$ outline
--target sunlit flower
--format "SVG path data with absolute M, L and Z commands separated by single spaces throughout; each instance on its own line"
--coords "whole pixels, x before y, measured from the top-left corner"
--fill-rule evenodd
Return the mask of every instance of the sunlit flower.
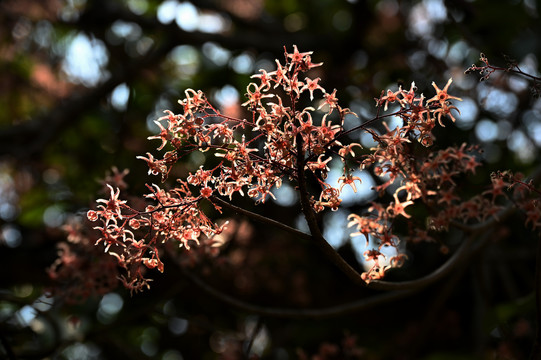
M 432 82 L 432 86 L 434 87 L 436 91 L 436 95 L 428 100 L 427 101 L 428 104 L 432 102 L 438 101 L 442 105 L 446 103 L 448 100 L 453 99 L 460 101 L 462 101 L 462 99 L 458 97 L 452 96 L 447 93 L 449 87 L 452 82 L 452 78 L 450 78 L 443 89 L 439 89 L 439 87 L 434 83 L 436 82 Z
M 259 87 L 254 83 L 250 83 L 247 87 L 247 92 L 246 96 L 248 97 L 248 101 L 244 102 L 241 106 L 247 106 L 250 108 L 255 108 L 262 105 L 261 101 L 263 98 L 267 98 L 275 96 L 272 94 L 262 94 L 261 89 L 261 87 Z
M 362 183 L 361 177 L 353 176 L 350 174 L 347 175 L 339 177 L 338 182 L 341 183 L 339 190 L 342 192 L 342 190 L 345 185 L 350 185 L 353 190 L 356 194 L 357 190 L 355 185 L 355 181 L 359 181 L 359 183 Z
M 305 58 L 313 53 L 312 51 L 308 52 L 300 53 L 296 45 L 293 45 L 293 49 L 294 49 L 293 53 L 291 53 L 287 54 L 287 57 L 291 59 L 291 64 L 289 70 L 290 72 L 295 64 L 301 65 Z
M 304 86 L 302 87 L 300 91 L 308 90 L 310 93 L 310 99 L 313 100 L 313 91 L 320 89 L 325 94 L 325 90 L 317 83 L 320 81 L 320 77 L 313 80 L 306 78 L 305 80 L 306 82 Z

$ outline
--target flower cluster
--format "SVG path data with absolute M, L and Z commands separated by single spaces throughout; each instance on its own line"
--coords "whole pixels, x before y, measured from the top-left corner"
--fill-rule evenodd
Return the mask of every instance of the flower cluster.
M 153 205 L 148 205 L 142 210 L 137 210 L 127 205 L 125 201 L 119 199 L 119 188 L 115 191 L 110 185 L 110 198 L 96 200 L 101 204 L 97 206 L 97 210 L 89 210 L 87 216 L 90 221 L 100 221 L 102 225 L 93 227 L 101 234 L 95 245 L 103 243 L 106 252 L 116 257 L 119 265 L 125 269 L 126 275 L 121 278 L 127 288 L 137 291 L 149 286 L 141 265 L 149 269 L 156 269 L 163 273 L 164 265 L 160 258 L 160 248 L 164 242 L 176 243 L 181 247 L 189 248 L 191 243 L 199 244 L 199 238 L 203 235 L 209 238 L 220 233 L 224 229 L 210 220 L 199 208 L 199 202 L 204 195 L 193 196 L 187 183 L 179 180 L 179 185 L 168 192 L 155 184 L 148 186 L 149 192 L 145 197 L 153 202 Z
M 372 134 L 377 146 L 371 148 L 370 152 L 355 158 L 361 169 L 372 169 L 373 173 L 385 181 L 374 188 L 382 199 L 392 189 L 392 200 L 386 203 L 375 202 L 364 216 L 350 214 L 348 226 L 356 229 L 352 236 L 363 235 L 369 243 L 369 236 L 374 237 L 377 248 L 367 250 L 364 255 L 366 260 L 374 265 L 362 276 L 368 282 L 382 278 L 388 269 L 401 266 L 407 257 L 398 251 L 399 237 L 393 234 L 393 223 L 398 216 L 408 219 L 412 216 L 406 212 L 406 208 L 418 202 L 427 204 L 431 202 L 432 197 L 453 184 L 453 177 L 469 171 L 475 171 L 475 167 L 481 165 L 471 153 L 473 148 L 466 149 L 464 144 L 459 149 L 451 148 L 423 156 L 416 150 L 414 141 L 425 147 L 431 146 L 435 138 L 432 132 L 437 123 L 443 126 L 443 116 L 455 121 L 452 111 L 458 109 L 451 104 L 451 100 L 462 100 L 447 93 L 453 79 L 449 80 L 442 90 L 433 82 L 436 95 L 426 100 L 423 94 L 418 95 L 416 86 L 413 82 L 407 92 L 401 88 L 394 92 L 390 90 L 381 94 L 380 98 L 375 99 L 378 109 L 387 110 L 389 104 L 397 103 L 400 109 L 391 114 L 402 120 L 402 125 L 390 130 L 386 123 L 383 124 L 386 130 L 383 134 L 379 134 L 364 123 L 359 128 Z M 380 266 L 380 259 L 385 257 L 381 251 L 383 247 L 395 247 L 398 254 Z M 374 119 L 380 119 L 390 114 L 385 114 Z M 344 162 L 344 174 L 348 164 Z
M 55 285 L 51 290 L 52 295 L 57 295 L 68 304 L 75 304 L 85 300 L 89 297 L 103 295 L 115 289 L 118 285 L 118 273 L 116 260 L 95 246 L 96 234 L 81 217 L 72 217 L 63 227 L 67 241 L 58 244 L 58 257 L 52 265 L 47 270 L 49 276 Z
M 520 173 L 514 174 L 510 171 L 492 173 L 492 189 L 488 191 L 493 198 L 499 196 L 511 198 L 517 207 L 524 213 L 526 226 L 530 227 L 533 231 L 541 228 L 541 208 L 540 203 L 541 191 L 535 187 L 532 178 L 528 181 L 524 180 L 524 175 Z
M 165 182 L 177 160 L 197 150 L 214 156 L 214 165 L 208 169 L 203 165 L 184 180 L 178 179 L 176 185 L 168 190 L 155 184 L 147 185 L 149 192 L 145 197 L 151 204 L 137 210 L 120 199 L 120 190 L 109 186 L 109 199 L 100 199 L 96 209 L 88 212 L 88 220 L 101 222 L 95 228 L 101 235 L 97 243 L 104 245 L 105 251 L 114 255 L 127 272 L 124 282 L 130 289 L 139 290 L 148 285 L 141 268 L 155 268 L 163 272 L 160 250 L 166 243 L 175 243 L 189 250 L 191 244 L 200 244 L 202 237 L 209 240 L 224 229 L 209 219 L 201 209 L 200 203 L 204 200 L 213 204 L 216 210 L 221 210 L 215 200 L 216 195 L 232 199 L 235 194 L 246 195 L 260 204 L 275 196 L 271 193 L 286 180 L 301 185 L 301 177 L 312 178 L 317 185 L 305 190 L 310 209 L 303 210 L 317 212 L 327 209 L 336 210 L 341 204 L 341 194 L 346 184 L 355 190 L 360 178 L 352 175 L 355 168 L 368 169 L 387 180 L 375 189 L 382 195 L 394 182 L 399 184 L 387 203 L 374 203 L 367 216 L 351 215 L 350 226 L 356 226 L 359 234 L 376 237 L 380 248 L 370 250 L 366 256 L 377 259 L 382 246 L 398 246 L 398 237 L 392 233 L 392 224 L 396 217 L 410 218 L 405 209 L 420 199 L 424 201 L 442 187 L 447 188 L 453 184 L 453 175 L 474 169 L 479 163 L 462 148 L 416 159 L 413 155 L 414 142 L 430 147 L 434 139 L 432 131 L 437 122 L 443 126 L 443 119 L 447 117 L 454 121 L 452 100 L 461 100 L 447 93 L 452 79 L 441 89 L 433 83 L 436 94 L 427 100 L 412 83 L 410 90 L 386 91 L 376 101 L 378 116 L 346 131 L 344 127 L 345 116 L 356 116 L 349 109 L 339 106 L 336 89 L 329 93 L 320 84 L 321 79 L 309 77 L 306 73 L 322 64 L 312 62 L 312 52 L 300 52 L 295 45 L 291 54 L 286 51 L 284 64 L 276 60 L 276 70 L 269 72 L 262 70 L 247 87 L 247 100 L 243 105 L 252 115 L 246 120 L 224 115 L 210 104 L 203 92 L 187 89 L 183 100 L 179 101 L 182 111 L 179 115 L 167 110 L 166 115 L 155 121 L 161 131 L 148 139 L 161 141 L 158 150 L 168 149 L 160 159 L 149 153 L 138 158 L 148 163 L 149 174 L 160 176 Z M 350 141 L 348 135 L 355 131 L 365 131 L 371 134 L 378 145 L 368 151 L 359 144 Z M 391 116 L 402 118 L 403 125 L 380 135 L 374 129 L 375 122 Z M 338 184 L 327 183 L 329 164 L 334 158 L 342 162 L 343 172 Z M 385 269 L 378 265 L 362 277 L 367 281 L 382 277 Z M 402 253 L 391 260 L 392 266 L 400 266 L 406 258 Z M 379 114 L 394 103 L 400 105 L 397 111 L 385 114 Z

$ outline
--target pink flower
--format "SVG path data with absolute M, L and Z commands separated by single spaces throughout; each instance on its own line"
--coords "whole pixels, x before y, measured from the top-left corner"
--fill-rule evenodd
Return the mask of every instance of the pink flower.
M 132 229 L 136 230 L 140 228 L 140 222 L 136 219 L 133 218 L 129 220 L 129 225 Z
M 346 185 L 350 185 L 354 192 L 356 193 L 357 191 L 354 181 L 355 183 L 356 179 L 360 183 L 362 183 L 362 179 L 356 176 L 353 176 L 350 174 L 347 175 L 339 177 L 338 181 L 339 183 L 341 182 L 342 183 L 339 189 L 341 193 L 343 188 Z
M 171 132 L 167 129 L 165 129 L 159 121 L 155 120 L 154 122 L 160 129 L 160 133 L 157 135 L 151 136 L 146 139 L 150 140 L 155 139 L 159 139 L 162 141 L 161 145 L 156 149 L 158 150 L 162 150 L 167 143 L 169 141 L 173 139 L 173 136 Z
M 291 71 L 293 66 L 296 64 L 301 65 L 307 56 L 308 57 L 314 52 L 308 52 L 300 53 L 298 50 L 296 45 L 293 45 L 293 49 L 294 49 L 293 53 L 291 53 L 287 54 L 287 57 L 291 59 L 291 63 L 289 71 Z
M 313 80 L 306 78 L 306 82 L 304 86 L 300 89 L 301 92 L 307 89 L 310 93 L 310 99 L 313 100 L 313 91 L 317 90 L 318 89 L 325 93 L 325 90 L 317 83 L 321 80 L 320 79 L 319 77 Z
M 397 96 L 401 94 L 401 90 L 398 91 L 393 93 L 391 90 L 387 90 L 387 95 L 383 96 L 376 100 L 378 101 L 377 105 L 380 106 L 382 105 L 380 104 L 384 104 L 384 110 L 385 112 L 388 108 L 388 104 L 390 103 L 399 102 L 402 107 L 404 105 L 403 104 L 402 100 Z
M 98 216 L 97 212 L 93 210 L 89 210 L 87 213 L 87 219 L 93 222 L 98 220 Z
M 251 78 L 259 78 L 261 81 L 261 90 L 269 90 L 271 86 L 270 81 L 272 78 L 265 70 L 261 69 L 260 70 L 261 74 L 256 74 L 251 76 Z
M 336 97 L 336 90 L 335 88 L 331 94 L 325 93 L 324 96 L 325 100 L 323 104 L 321 104 L 318 108 L 318 110 L 322 108 L 326 105 L 329 105 L 329 113 L 332 112 L 333 109 L 337 107 L 338 103 L 338 99 Z
M 275 82 L 275 84 L 274 88 L 277 88 L 282 82 L 286 85 L 288 80 L 287 77 L 287 73 L 286 75 L 287 70 L 283 68 L 279 61 L 275 59 L 275 61 L 277 65 L 277 69 L 274 71 L 270 73 L 268 73 L 268 75 L 273 77 Z
M 95 202 L 100 202 L 106 204 L 98 206 L 103 209 L 102 213 L 106 218 L 110 218 L 116 215 L 120 219 L 122 219 L 121 207 L 125 206 L 126 201 L 120 200 L 118 198 L 121 190 L 117 187 L 116 193 L 113 189 L 113 187 L 107 184 L 110 190 L 110 199 L 108 200 L 103 199 L 99 199 Z
M 207 198 L 208 198 L 212 195 L 213 191 L 209 186 L 202 188 L 200 192 L 202 197 Z
M 160 173 L 164 174 L 167 172 L 167 168 L 163 162 L 163 161 L 155 159 L 151 153 L 147 153 L 148 157 L 146 158 L 142 156 L 138 156 L 135 158 L 140 159 L 146 161 L 149 168 L 148 174 L 151 174 L 156 175 Z
M 259 87 L 254 83 L 250 83 L 247 87 L 247 92 L 246 96 L 248 97 L 248 101 L 244 102 L 241 106 L 247 106 L 247 104 L 249 108 L 255 108 L 261 106 L 262 106 L 261 99 L 266 98 L 272 97 L 275 96 L 271 94 L 267 94 L 263 95 L 261 91 L 262 91 L 262 89 L 263 85 Z
M 394 195 L 395 202 L 393 202 L 389 205 L 388 210 L 392 215 L 396 217 L 396 216 L 401 215 L 407 218 L 411 218 L 411 215 L 410 215 L 405 212 L 405 208 L 408 206 L 413 204 L 414 202 L 410 200 L 401 203 L 398 197 L 396 192 Z
M 437 101 L 442 105 L 446 103 L 449 99 L 454 99 L 460 101 L 462 101 L 462 99 L 454 96 L 449 95 L 447 92 L 449 87 L 452 82 L 452 78 L 450 78 L 444 88 L 440 90 L 438 86 L 433 82 L 432 81 L 432 85 L 435 89 L 437 93 L 436 95 L 428 100 L 427 99 L 427 104 Z

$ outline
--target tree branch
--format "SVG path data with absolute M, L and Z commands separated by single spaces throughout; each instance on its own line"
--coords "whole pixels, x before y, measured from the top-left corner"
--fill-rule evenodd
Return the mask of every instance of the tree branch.
M 141 16 L 130 11 L 124 6 L 118 3 L 102 0 L 92 2 L 92 8 L 88 7 L 81 17 L 77 21 L 77 25 L 83 24 L 90 29 L 104 29 L 103 23 L 108 24 L 118 20 L 136 23 L 145 31 L 149 33 L 163 35 L 170 39 L 177 39 L 177 45 L 186 44 L 198 46 L 207 42 L 215 42 L 226 48 L 233 50 L 255 48 L 261 51 L 281 52 L 285 43 L 288 44 L 301 43 L 308 48 L 316 50 L 322 47 L 322 40 L 326 43 L 332 43 L 330 36 L 325 39 L 315 38 L 307 33 L 288 33 L 282 27 L 278 27 L 279 23 L 275 22 L 276 26 L 255 22 L 251 25 L 243 21 L 242 28 L 233 26 L 232 30 L 225 33 L 211 33 L 196 31 L 186 31 L 180 28 L 175 21 L 168 24 L 163 24 L 154 16 Z M 266 31 L 262 31 L 261 26 L 265 26 Z M 233 19 L 235 25 L 238 19 Z
M 327 258 L 333 263 L 356 284 L 361 285 L 366 285 L 360 274 L 343 259 L 326 240 L 321 233 L 315 214 L 311 206 L 306 181 L 304 168 L 305 164 L 303 145 L 303 140 L 301 135 L 297 134 L 296 142 L 297 146 L 297 179 L 302 210 L 309 227 L 312 238 Z
M 185 276 L 197 286 L 212 296 L 239 309 L 261 315 L 285 318 L 295 318 L 299 319 L 306 318 L 318 319 L 334 317 L 368 309 L 378 305 L 390 302 L 411 295 L 415 291 L 399 291 L 380 294 L 349 303 L 324 308 L 308 309 L 283 308 L 275 307 L 268 307 L 256 305 L 243 301 L 222 292 L 209 285 L 200 278 L 188 270 L 183 267 L 175 261 Z
M 285 231 L 295 236 L 304 240 L 310 240 L 311 236 L 301 231 L 291 227 L 285 224 L 269 218 L 247 210 L 237 206 L 231 204 L 215 196 L 211 196 L 210 200 L 239 214 L 244 215 L 252 219 L 262 223 L 268 224 L 275 227 Z
M 452 257 L 436 270 L 424 277 L 412 281 L 394 282 L 375 280 L 366 284 L 359 273 L 346 262 L 326 240 L 321 233 L 314 213 L 309 202 L 308 193 L 304 176 L 304 155 L 302 151 L 302 137 L 297 136 L 297 159 L 298 183 L 302 209 L 309 226 L 312 237 L 325 256 L 349 277 L 355 284 L 364 285 L 370 288 L 380 290 L 394 290 L 419 289 L 427 286 L 444 277 L 468 258 L 471 244 L 479 233 L 512 213 L 511 205 L 499 214 L 497 221 L 495 218 L 484 223 L 471 226 L 463 225 L 460 227 L 464 230 L 468 229 L 471 233 L 469 238 L 462 244 Z
M 11 155 L 21 158 L 29 157 L 43 152 L 42 150 L 60 134 L 79 120 L 84 109 L 92 109 L 118 85 L 132 79 L 145 70 L 147 66 L 154 64 L 167 55 L 171 49 L 175 46 L 175 42 L 168 42 L 155 49 L 146 56 L 115 72 L 113 76 L 103 83 L 83 94 L 75 94 L 62 101 L 48 113 L 25 122 L 19 125 L 15 125 L 0 131 L 0 155 Z
M 509 204 L 496 216 L 484 222 L 472 225 L 453 222 L 453 226 L 469 234 L 468 238 L 464 241 L 453 255 L 441 266 L 426 276 L 410 281 L 394 282 L 375 280 L 367 284 L 356 270 L 348 264 L 332 246 L 324 238 L 319 228 L 315 214 L 310 205 L 304 171 L 304 154 L 302 150 L 302 136 L 297 136 L 297 163 L 298 183 L 302 209 L 310 229 L 311 235 L 306 234 L 281 223 L 237 207 L 217 198 L 213 198 L 226 207 L 257 220 L 280 228 L 304 239 L 312 239 L 321 250 L 325 256 L 356 284 L 377 290 L 391 290 L 395 291 L 416 290 L 426 287 L 446 276 L 457 267 L 467 262 L 471 255 L 487 241 L 486 237 L 472 249 L 472 244 L 479 234 L 485 233 L 497 223 L 510 216 L 515 210 L 514 204 Z M 538 180 L 541 175 L 541 167 L 533 175 L 534 180 Z
M 498 220 L 493 219 L 480 224 L 472 225 L 456 224 L 456 227 L 471 234 L 470 238 L 463 243 L 452 256 L 442 265 L 427 276 L 410 281 L 394 282 L 375 280 L 367 284 L 362 279 L 360 274 L 347 263 L 331 245 L 329 245 L 325 238 L 321 235 L 322 240 L 325 244 L 318 244 L 326 256 L 331 256 L 331 261 L 334 263 L 351 278 L 356 277 L 353 279 L 356 284 L 362 285 L 375 290 L 397 290 L 420 289 L 429 285 L 439 280 L 444 277 L 463 262 L 463 258 L 469 254 L 470 245 L 473 242 L 477 235 L 493 227 Z M 283 230 L 304 240 L 313 240 L 315 237 L 288 226 L 280 222 L 268 218 L 231 204 L 223 200 L 216 197 L 211 197 L 212 201 L 217 203 L 222 206 L 260 222 L 265 223 Z M 498 219 L 502 220 L 512 214 L 514 209 L 510 206 L 504 210 L 498 215 Z

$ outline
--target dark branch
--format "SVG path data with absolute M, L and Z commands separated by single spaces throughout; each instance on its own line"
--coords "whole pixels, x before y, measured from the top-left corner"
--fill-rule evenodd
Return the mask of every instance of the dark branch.
M 334 317 L 368 309 L 379 305 L 400 299 L 415 293 L 412 291 L 399 291 L 380 294 L 356 301 L 340 305 L 325 308 L 311 309 L 303 309 L 266 307 L 252 304 L 238 299 L 222 292 L 214 288 L 186 269 L 181 267 L 184 274 L 196 285 L 210 295 L 237 308 L 256 314 L 284 318 L 308 318 L 317 319 Z
M 231 204 L 219 198 L 212 196 L 210 200 L 239 214 L 244 215 L 252 219 L 262 223 L 268 224 L 275 227 L 285 231 L 299 238 L 306 240 L 310 240 L 312 236 L 282 223 L 242 208 Z

